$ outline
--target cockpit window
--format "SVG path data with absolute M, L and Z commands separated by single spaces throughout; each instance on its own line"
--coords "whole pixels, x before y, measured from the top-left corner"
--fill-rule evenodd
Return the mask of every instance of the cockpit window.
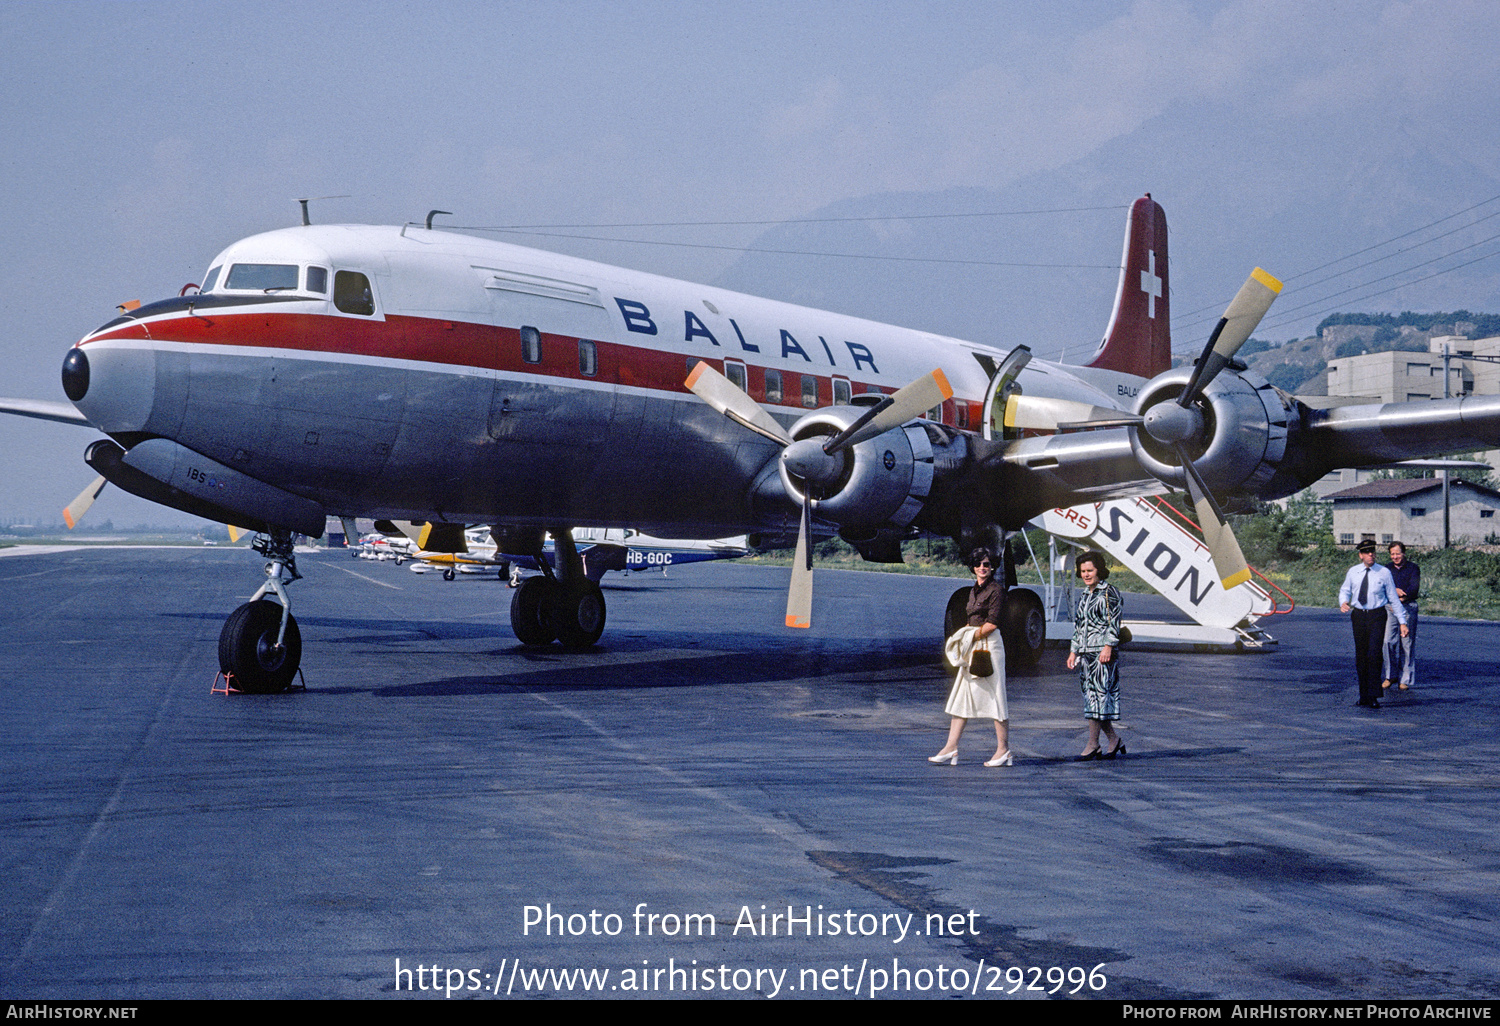
M 214 266 L 208 272 L 200 289 L 200 293 L 207 293 L 212 291 L 216 283 L 221 270 L 221 266 Z
M 269 290 L 284 289 L 297 290 L 299 278 L 299 269 L 298 265 L 236 263 L 232 266 L 226 281 L 226 287 L 230 289 L 244 289 Z
M 322 294 L 327 294 L 327 269 L 310 265 L 307 269 L 306 291 Z
M 337 309 L 345 313 L 364 315 L 374 315 L 373 296 L 367 276 L 358 272 L 340 270 L 335 273 L 334 286 L 334 302 Z

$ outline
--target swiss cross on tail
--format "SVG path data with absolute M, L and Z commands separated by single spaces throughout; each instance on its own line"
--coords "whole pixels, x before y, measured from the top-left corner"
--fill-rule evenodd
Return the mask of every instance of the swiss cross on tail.
M 1171 366 L 1170 311 L 1166 217 L 1162 207 L 1147 194 L 1132 204 L 1128 219 L 1120 279 L 1110 322 L 1094 359 L 1086 366 L 1117 371 L 1141 377 L 1153 377 Z

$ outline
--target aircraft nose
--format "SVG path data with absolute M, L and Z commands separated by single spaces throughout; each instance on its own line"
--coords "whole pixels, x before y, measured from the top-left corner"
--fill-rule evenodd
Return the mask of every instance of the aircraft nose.
M 71 349 L 65 357 L 62 370 L 62 382 L 65 394 L 96 427 L 109 434 L 140 432 L 148 429 L 155 403 L 156 371 L 155 352 L 128 343 L 106 342 L 102 344 L 86 343 Z
M 73 347 L 65 356 L 62 369 L 62 385 L 67 398 L 75 403 L 85 398 L 87 394 L 90 381 L 90 370 L 88 358 L 81 348 Z

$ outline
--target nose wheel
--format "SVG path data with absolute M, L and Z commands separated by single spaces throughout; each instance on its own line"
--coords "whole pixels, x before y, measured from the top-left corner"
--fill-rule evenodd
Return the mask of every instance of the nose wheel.
M 272 601 L 259 600 L 239 606 L 224 623 L 219 642 L 220 671 L 233 677 L 233 686 L 243 693 L 280 693 L 292 684 L 300 664 L 302 646 L 300 631 L 294 618 L 287 612 L 285 631 L 282 630 L 283 607 Z
M 257 536 L 251 548 L 270 559 L 265 568 L 266 580 L 250 601 L 237 608 L 224 623 L 219 642 L 220 672 L 232 677 L 233 687 L 238 691 L 252 693 L 277 693 L 287 690 L 298 673 L 302 650 L 300 631 L 291 613 L 284 585 L 301 578 L 296 569 L 290 532 L 278 531 L 269 536 Z M 265 600 L 266 595 L 274 595 L 280 602 Z

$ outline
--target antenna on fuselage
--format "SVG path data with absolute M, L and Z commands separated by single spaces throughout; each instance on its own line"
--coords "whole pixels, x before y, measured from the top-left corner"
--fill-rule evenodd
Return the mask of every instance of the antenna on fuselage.
M 325 196 L 306 198 L 300 198 L 295 200 L 301 207 L 302 226 L 311 226 L 308 203 L 314 200 L 320 200 L 342 198 L 349 198 L 348 194 L 339 195 Z
M 435 215 L 441 214 L 451 216 L 453 212 L 442 210 L 438 210 L 434 209 L 429 211 L 425 220 L 425 228 L 430 231 L 433 226 L 432 222 Z

